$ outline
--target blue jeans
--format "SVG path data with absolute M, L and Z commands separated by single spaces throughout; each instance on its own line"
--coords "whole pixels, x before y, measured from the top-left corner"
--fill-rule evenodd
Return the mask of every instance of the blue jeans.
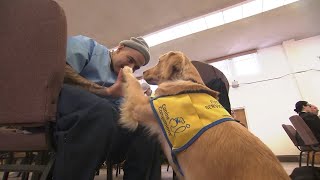
M 158 143 L 147 135 L 143 128 L 139 127 L 137 131 L 131 132 L 118 126 L 119 113 L 116 106 L 112 102 L 107 99 L 99 97 L 83 89 L 69 85 L 64 85 L 61 91 L 58 104 L 57 115 L 57 120 L 55 130 L 55 139 L 57 148 L 56 159 L 53 176 L 57 180 L 87 180 L 94 179 L 95 172 L 105 160 L 111 160 L 115 162 L 126 159 L 124 170 L 125 172 L 124 179 L 136 180 L 149 179 L 156 180 L 161 178 L 160 169 L 160 147 Z

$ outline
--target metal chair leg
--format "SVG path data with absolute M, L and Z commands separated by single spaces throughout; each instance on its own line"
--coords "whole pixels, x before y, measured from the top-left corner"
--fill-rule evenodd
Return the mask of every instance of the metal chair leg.
M 38 152 L 34 159 L 36 165 L 39 165 L 46 164 L 46 156 L 47 152 Z M 33 172 L 32 175 L 32 176 L 31 180 L 38 180 L 40 178 L 41 174 L 42 173 L 37 172 Z
M 308 150 L 307 155 L 307 168 L 309 165 L 309 156 L 310 158 L 309 154 L 310 152 Z
M 120 175 L 120 163 L 116 165 L 116 176 L 117 178 L 119 173 Z
M 312 159 L 312 167 L 314 167 L 315 154 L 317 152 L 313 152 Z
M 299 157 L 299 167 L 301 167 L 302 158 L 302 154 L 303 152 L 301 150 Z
M 55 156 L 54 154 L 50 156 L 50 159 L 45 169 L 42 173 L 40 179 L 41 180 L 46 180 L 48 177 L 52 169 L 53 165 L 55 161 Z
M 32 164 L 35 157 L 35 155 L 31 152 L 26 152 L 25 162 L 23 163 L 22 161 L 21 164 L 30 164 L 30 165 Z M 28 180 L 29 178 L 29 174 L 31 173 L 27 172 L 22 172 L 22 180 Z M 33 172 L 32 174 L 34 174 Z M 36 180 L 38 180 L 37 178 Z
M 112 180 L 113 176 L 112 178 L 112 163 L 113 162 L 109 161 L 107 163 L 107 180 Z
M 10 151 L 8 159 L 5 161 L 5 163 L 10 164 L 13 162 L 13 153 L 11 152 Z M 5 171 L 3 174 L 2 180 L 7 180 L 10 172 L 9 171 Z
M 173 170 L 173 180 L 177 180 L 177 177 L 175 172 Z
M 95 175 L 99 175 L 100 173 L 100 169 L 96 170 L 96 171 Z

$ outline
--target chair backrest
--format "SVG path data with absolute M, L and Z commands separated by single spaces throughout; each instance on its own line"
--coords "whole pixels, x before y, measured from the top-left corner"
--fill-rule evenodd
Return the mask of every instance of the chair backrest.
M 221 78 L 221 79 L 225 85 L 228 93 L 229 91 L 229 83 L 226 77 L 223 72 L 222 72 L 218 69 L 211 65 L 203 62 L 197 61 L 192 61 L 192 63 L 196 68 L 198 70 L 201 77 L 205 84 L 209 83 L 213 78 Z
M 316 138 L 311 130 L 305 122 L 300 116 L 296 115 L 294 115 L 289 118 L 291 122 L 296 129 L 297 132 L 300 136 L 303 141 L 304 141 L 305 145 L 306 145 L 310 146 L 319 144 L 318 140 Z
M 288 125 L 282 124 L 282 126 L 285 131 L 295 146 L 299 146 L 298 142 L 296 138 L 297 131 L 296 133 L 296 131 L 292 125 Z
M 228 93 L 229 91 L 229 83 L 226 77 L 221 71 L 209 64 L 203 62 L 195 61 L 191 61 L 198 71 L 205 85 L 211 89 L 219 92 L 219 98 L 218 100 L 223 107 L 231 114 L 231 107 Z
M 66 18 L 62 9 L 55 1 L 49 0 L 1 0 L 0 7 L 0 63 L 0 82 L 1 86 L 0 91 L 1 96 L 0 105 L 0 125 L 40 125 L 50 120 L 55 121 L 57 100 L 63 81 L 65 60 L 66 56 L 66 40 L 67 36 L 66 25 Z

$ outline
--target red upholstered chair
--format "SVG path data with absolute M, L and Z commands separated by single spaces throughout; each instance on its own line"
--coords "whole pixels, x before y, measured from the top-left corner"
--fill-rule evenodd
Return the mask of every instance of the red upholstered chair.
M 47 0 L 2 0 L 0 4 L 0 59 L 1 63 L 0 70 L 0 82 L 1 86 L 0 91 L 1 96 L 0 105 L 0 147 L 0 153 L 26 152 L 38 155 L 52 150 L 50 141 L 52 134 L 50 130 L 50 123 L 55 121 L 56 113 L 57 99 L 63 82 L 66 53 L 66 40 L 67 36 L 66 27 L 66 18 L 62 9 L 55 1 Z M 41 179 L 45 179 L 54 160 L 51 152 L 51 157 L 47 164 L 49 165 L 40 164 L 44 161 L 37 161 L 37 165 L 8 164 L 10 160 L 0 166 L 0 171 L 5 171 L 3 179 L 7 178 L 9 172 L 15 171 L 22 172 L 37 172 L 38 175 L 42 174 Z

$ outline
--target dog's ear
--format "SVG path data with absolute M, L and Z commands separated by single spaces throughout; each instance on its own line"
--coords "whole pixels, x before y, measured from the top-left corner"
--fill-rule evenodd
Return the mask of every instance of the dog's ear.
M 183 70 L 185 63 L 186 59 L 184 54 L 180 52 L 169 52 L 167 55 L 166 59 L 166 63 L 165 61 L 167 67 L 165 69 L 168 71 L 163 75 L 165 75 L 164 79 L 172 80 L 179 79 Z

